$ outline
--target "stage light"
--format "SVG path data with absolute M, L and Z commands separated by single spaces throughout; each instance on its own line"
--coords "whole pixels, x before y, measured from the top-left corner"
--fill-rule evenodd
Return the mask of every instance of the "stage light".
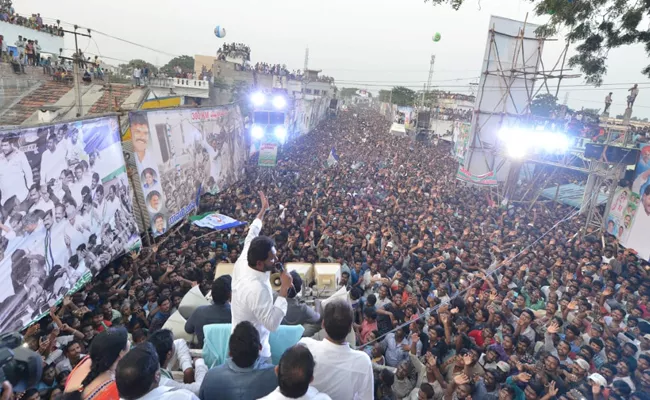
M 287 133 L 287 131 L 285 127 L 283 126 L 277 126 L 274 131 L 275 136 L 280 140 L 283 141 L 285 140 Z
M 282 96 L 275 96 L 272 101 L 273 105 L 276 109 L 284 109 L 286 106 L 286 99 Z
M 251 95 L 251 100 L 254 106 L 261 106 L 265 104 L 266 102 L 266 96 L 261 92 L 256 92 Z
M 262 139 L 264 135 L 264 130 L 262 126 L 257 125 L 253 125 L 251 129 L 251 134 L 254 139 Z
M 570 140 L 564 133 L 558 132 L 546 131 L 542 129 L 508 128 L 503 128 L 498 133 L 498 137 L 503 143 L 505 149 L 508 155 L 513 158 L 522 158 L 529 153 L 550 153 L 554 154 L 563 153 L 569 150 L 571 145 Z

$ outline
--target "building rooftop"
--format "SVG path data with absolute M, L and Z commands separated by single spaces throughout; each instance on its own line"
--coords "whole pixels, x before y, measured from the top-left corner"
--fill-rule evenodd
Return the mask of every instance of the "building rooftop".
M 17 125 L 27 125 L 71 119 L 77 117 L 77 108 L 75 102 L 75 92 L 73 83 L 50 80 L 37 82 L 33 82 L 29 89 L 17 92 L 13 101 L 5 104 L 0 109 L 0 125 L 8 126 Z M 130 110 L 137 109 L 146 98 L 149 90 L 143 87 L 136 87 L 126 84 L 112 84 L 99 80 L 91 83 L 83 83 L 81 87 L 83 116 L 103 114 L 123 110 Z M 43 121 L 39 116 L 39 111 L 49 111 L 53 116 L 51 121 Z M 25 75 L 12 75 L 13 79 L 19 80 Z

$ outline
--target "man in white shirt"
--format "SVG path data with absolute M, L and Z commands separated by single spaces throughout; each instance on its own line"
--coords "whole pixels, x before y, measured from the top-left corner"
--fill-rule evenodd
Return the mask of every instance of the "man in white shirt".
M 271 331 L 275 331 L 280 325 L 287 312 L 287 293 L 292 284 L 292 276 L 285 271 L 281 274 L 281 286 L 278 296 L 274 302 L 270 279 L 270 273 L 274 268 L 277 261 L 275 244 L 272 239 L 265 236 L 258 236 L 262 226 L 262 221 L 269 206 L 265 194 L 260 191 L 261 209 L 255 220 L 250 226 L 241 255 L 234 265 L 232 287 L 232 324 L 233 330 L 241 321 L 250 321 L 259 332 L 262 345 L 261 357 L 270 360 L 271 352 L 269 341 L 269 335 Z
M 40 169 L 41 185 L 45 185 L 51 182 L 50 181 L 59 179 L 62 171 L 67 168 L 66 158 L 65 160 L 66 151 L 63 145 L 57 146 L 57 139 L 55 134 L 50 134 L 47 139 L 46 148 L 41 157 Z
M 172 332 L 166 328 L 153 333 L 147 340 L 154 345 L 158 354 L 160 362 L 160 371 L 161 375 L 159 383 L 160 386 L 167 386 L 175 388 L 187 389 L 198 396 L 202 382 L 208 370 L 202 358 L 195 360 L 196 372 L 192 364 L 192 359 L 186 342 L 182 339 L 175 340 Z M 184 372 L 184 381 L 193 383 L 181 383 L 174 380 L 170 370 L 177 367 Z
M 31 166 L 25 154 L 15 147 L 17 139 L 8 135 L 3 138 L 0 146 L 4 157 L 0 161 L 0 191 L 2 195 L 2 205 L 6 207 L 8 201 L 15 197 L 15 205 L 19 204 L 27 198 L 29 191 L 28 189 L 33 185 L 33 175 Z
M 129 351 L 124 356 L 118 363 L 115 375 L 115 380 L 121 400 L 152 400 L 156 399 L 171 400 L 198 400 L 198 397 L 191 392 L 185 389 L 178 389 L 167 386 L 159 386 L 159 382 L 161 377 L 159 359 L 155 348 L 151 343 L 147 342 L 137 346 Z
M 324 393 L 319 392 L 316 388 L 310 385 L 314 378 L 313 376 L 315 365 L 314 359 L 311 353 L 307 347 L 300 345 L 295 345 L 286 350 L 275 369 L 278 379 L 278 388 L 259 400 L 331 400 L 330 396 Z
M 69 136 L 68 140 L 64 142 L 66 151 L 66 158 L 68 165 L 71 169 L 79 163 L 82 159 L 87 159 L 87 155 L 85 152 L 83 141 L 79 139 L 79 132 L 76 128 L 72 128 L 68 134 Z
M 333 301 L 325 307 L 322 324 L 327 336 L 323 341 L 317 341 L 311 338 L 302 338 L 299 343 L 305 345 L 310 351 L 316 363 L 312 385 L 320 391 L 326 393 L 333 399 L 368 400 L 373 400 L 374 380 L 371 361 L 367 354 L 361 351 L 351 349 L 345 338 L 352 329 L 353 313 L 351 306 L 346 301 Z

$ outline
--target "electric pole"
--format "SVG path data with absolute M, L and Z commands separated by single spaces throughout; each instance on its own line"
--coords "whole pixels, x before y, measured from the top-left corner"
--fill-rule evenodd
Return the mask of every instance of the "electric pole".
M 309 60 L 309 48 L 307 47 L 305 51 L 304 67 L 303 71 L 303 75 L 305 74 L 308 68 Z
M 434 69 L 435 59 L 435 55 L 432 55 L 431 58 L 430 62 L 430 66 L 428 78 L 426 87 L 425 91 L 429 91 L 431 90 L 432 80 Z
M 88 34 L 80 33 L 77 32 L 78 26 L 74 24 L 74 31 L 62 30 L 66 33 L 73 34 L 75 39 L 75 52 L 72 58 L 73 64 L 73 68 L 75 92 L 75 100 L 77 111 L 76 117 L 80 117 L 84 115 L 83 110 L 80 85 L 79 80 L 79 68 L 85 61 L 79 51 L 78 45 L 78 41 L 77 36 L 82 36 L 86 37 L 91 38 L 90 29 L 87 28 Z M 62 57 L 62 58 L 66 59 L 66 57 Z

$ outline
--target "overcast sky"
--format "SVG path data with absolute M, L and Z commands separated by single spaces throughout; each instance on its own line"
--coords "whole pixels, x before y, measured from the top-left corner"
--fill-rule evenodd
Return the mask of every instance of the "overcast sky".
M 527 0 L 470 0 L 457 12 L 446 6 L 434 7 L 419 0 L 330 0 L 326 2 L 311 0 L 229 0 L 139 1 L 113 0 L 99 3 L 75 0 L 14 0 L 16 11 L 21 14 L 41 13 L 47 23 L 55 19 L 93 29 L 168 53 L 162 54 L 96 34 L 93 42 L 82 37 L 79 43 L 88 55 L 99 53 L 108 62 L 116 65 L 123 62 L 108 57 L 124 60 L 140 58 L 161 66 L 174 55 L 214 55 L 222 42 L 244 42 L 252 48 L 252 62 L 285 63 L 291 69 L 302 69 L 306 46 L 310 50 L 309 66 L 335 78 L 339 87 L 363 87 L 375 92 L 382 88 L 401 85 L 419 89 L 427 81 L 430 56 L 436 54 L 433 83 L 446 90 L 468 93 L 468 83 L 478 79 L 484 54 L 490 15 L 523 20 L 532 7 Z M 569 92 L 568 105 L 574 108 L 602 108 L 604 98 L 609 91 L 615 92 L 611 115 L 623 113 L 627 89 L 632 83 L 649 84 L 647 91 L 642 88 L 636 103 L 634 116 L 650 117 L 650 80 L 639 72 L 649 61 L 641 45 L 610 52 L 605 86 L 597 89 L 585 85 L 582 79 L 566 80 L 558 98 L 563 102 L 565 93 Z M 561 40 L 545 47 L 544 55 L 545 65 L 554 64 L 564 45 Z M 226 27 L 226 39 L 215 38 L 213 31 L 216 25 Z M 74 49 L 74 39 L 66 36 L 65 48 Z M 441 42 L 433 43 L 431 39 L 437 31 L 443 36 Z M 533 18 L 532 12 L 528 21 L 542 23 L 544 19 Z

